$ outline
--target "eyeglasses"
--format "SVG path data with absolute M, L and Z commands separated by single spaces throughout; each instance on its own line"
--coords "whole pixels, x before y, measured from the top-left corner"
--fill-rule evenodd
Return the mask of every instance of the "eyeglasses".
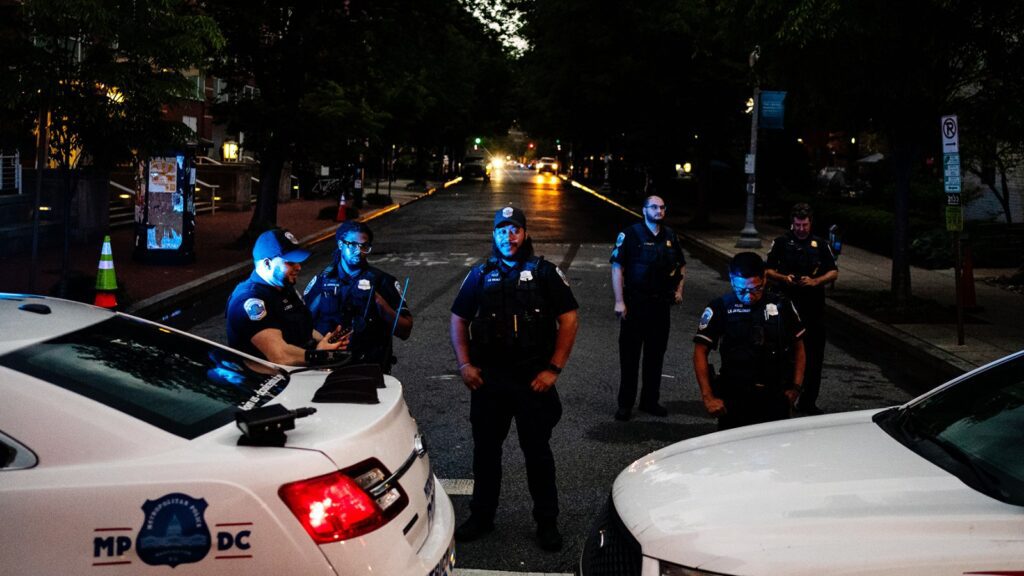
M 759 285 L 750 287 L 741 287 L 735 284 L 732 284 L 733 291 L 739 296 L 747 295 L 756 294 L 763 292 L 764 288 L 764 284 Z
M 351 241 L 346 241 L 344 240 L 339 243 L 348 248 L 353 249 L 357 248 L 360 252 L 369 254 L 372 250 L 372 245 L 369 243 L 363 243 Z
M 666 205 L 649 205 L 645 207 L 649 209 L 652 208 L 661 211 L 666 209 Z

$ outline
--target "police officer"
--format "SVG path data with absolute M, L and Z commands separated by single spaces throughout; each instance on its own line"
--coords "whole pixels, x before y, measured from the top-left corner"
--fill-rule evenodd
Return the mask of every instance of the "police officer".
M 693 363 L 704 405 L 709 414 L 718 417 L 720 430 L 751 424 L 788 418 L 792 404 L 798 395 L 803 382 L 805 358 L 802 338 L 804 329 L 794 306 L 780 295 L 765 293 L 765 265 L 760 256 L 752 252 L 742 252 L 733 257 L 729 267 L 732 292 L 712 301 L 702 314 L 694 341 Z M 709 361 L 710 350 L 717 348 L 721 356 L 721 374 L 715 379 Z
M 628 420 L 637 395 L 637 374 L 643 353 L 642 389 L 640 393 L 639 410 L 662 417 L 667 415 L 667 411 L 659 402 L 663 361 L 670 329 L 670 305 L 681 303 L 685 280 L 685 259 L 677 237 L 672 229 L 662 224 L 667 208 L 661 197 L 651 195 L 645 201 L 643 211 L 644 220 L 631 226 L 619 234 L 611 257 L 612 285 L 615 298 L 615 312 L 620 320 L 619 348 L 620 362 L 620 382 L 615 420 Z
M 451 338 L 463 383 L 471 390 L 471 420 L 474 443 L 473 461 L 474 483 L 470 517 L 455 531 L 456 539 L 466 543 L 493 531 L 502 477 L 502 446 L 514 418 L 525 462 L 539 544 L 546 551 L 560 550 L 563 540 L 557 526 L 558 506 L 554 458 L 549 445 L 551 434 L 563 411 L 555 385 L 568 359 L 576 337 L 578 305 L 565 277 L 556 266 L 534 255 L 531 239 L 527 238 L 525 213 L 510 206 L 498 210 L 494 219 L 492 256 L 484 263 L 471 268 L 452 306 Z
M 310 312 L 294 288 L 303 261 L 309 256 L 309 252 L 301 248 L 294 236 L 286 230 L 274 229 L 261 233 L 253 247 L 254 270 L 249 278 L 237 286 L 229 298 L 226 312 L 228 344 L 233 348 L 283 365 L 298 366 L 328 362 L 336 358 L 331 352 L 344 349 L 348 342 L 337 329 L 321 333 L 314 330 Z
M 807 359 L 803 390 L 795 408 L 805 414 L 819 414 L 823 411 L 816 405 L 820 387 L 826 337 L 824 321 L 825 295 L 825 285 L 838 279 L 838 271 L 836 262 L 828 242 L 811 233 L 813 218 L 811 207 L 805 203 L 798 203 L 792 208 L 790 232 L 774 240 L 767 258 L 767 278 L 782 286 L 783 293 L 795 304 L 807 331 L 804 337 Z
M 405 341 L 409 337 L 413 324 L 413 318 L 403 298 L 400 284 L 394 277 L 367 263 L 367 256 L 372 250 L 373 232 L 366 224 L 349 220 L 339 226 L 336 232 L 337 248 L 334 261 L 309 282 L 304 292 L 304 298 L 309 301 L 315 329 L 322 332 L 339 325 L 346 331 L 351 330 L 351 341 L 348 348 L 355 361 L 379 364 L 384 373 L 389 373 L 393 362 L 392 333 Z

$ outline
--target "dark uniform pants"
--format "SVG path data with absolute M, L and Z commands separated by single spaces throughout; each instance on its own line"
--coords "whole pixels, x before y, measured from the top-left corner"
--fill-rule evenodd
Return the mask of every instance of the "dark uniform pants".
M 790 410 L 788 398 L 778 389 L 771 387 L 750 387 L 738 392 L 727 393 L 722 397 L 726 408 L 726 414 L 718 418 L 718 430 L 725 430 L 742 426 L 786 419 L 790 417 Z
M 556 389 L 552 388 L 541 394 L 529 389 L 533 376 L 507 381 L 503 378 L 493 378 L 484 372 L 484 385 L 471 393 L 471 419 L 474 443 L 474 488 L 470 507 L 473 515 L 486 519 L 493 519 L 498 505 L 501 485 L 503 444 L 515 418 L 520 447 L 525 458 L 528 487 L 534 503 L 533 516 L 537 522 L 556 519 L 559 512 L 554 458 L 549 443 L 552 431 L 562 415 L 562 406 Z
M 805 348 L 806 360 L 803 384 L 799 401 L 799 408 L 810 408 L 815 406 L 820 392 L 821 378 L 826 340 L 826 333 L 824 323 L 820 320 L 806 322 L 806 331 L 803 338 Z
M 670 312 L 671 306 L 670 302 L 642 301 L 634 303 L 627 302 L 627 316 L 620 323 L 619 347 L 620 353 L 620 385 L 618 395 L 618 406 L 623 409 L 631 409 L 636 399 L 638 372 L 643 354 L 642 378 L 642 388 L 640 394 L 639 406 L 652 406 L 659 403 L 663 363 L 670 330 Z

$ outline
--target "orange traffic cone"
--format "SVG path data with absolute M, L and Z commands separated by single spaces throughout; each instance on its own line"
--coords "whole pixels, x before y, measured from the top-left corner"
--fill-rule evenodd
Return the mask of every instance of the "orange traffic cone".
M 116 295 L 117 286 L 109 234 L 104 239 L 98 269 L 96 285 L 96 293 L 94 305 L 105 308 L 114 309 L 118 306 Z
M 338 209 L 336 217 L 336 222 L 342 222 L 347 220 L 347 199 L 345 194 L 341 194 L 339 201 Z

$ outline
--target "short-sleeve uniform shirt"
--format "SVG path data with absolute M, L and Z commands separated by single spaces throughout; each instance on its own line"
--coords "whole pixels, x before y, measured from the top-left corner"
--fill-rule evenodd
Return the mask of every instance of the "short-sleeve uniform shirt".
M 671 301 L 675 290 L 681 280 L 681 268 L 686 265 L 685 258 L 676 234 L 671 228 L 662 225 L 657 235 L 653 234 L 644 222 L 639 222 L 625 229 L 616 239 L 616 245 L 612 252 L 610 262 L 622 266 L 624 273 L 624 290 L 627 301 L 642 299 L 662 301 Z
M 265 329 L 279 329 L 286 343 L 305 348 L 312 338 L 312 317 L 302 299 L 291 285 L 279 289 L 269 285 L 253 271 L 249 279 L 239 284 L 229 298 L 226 314 L 228 343 L 231 347 L 258 357 L 265 357 L 251 342 L 253 336 Z

